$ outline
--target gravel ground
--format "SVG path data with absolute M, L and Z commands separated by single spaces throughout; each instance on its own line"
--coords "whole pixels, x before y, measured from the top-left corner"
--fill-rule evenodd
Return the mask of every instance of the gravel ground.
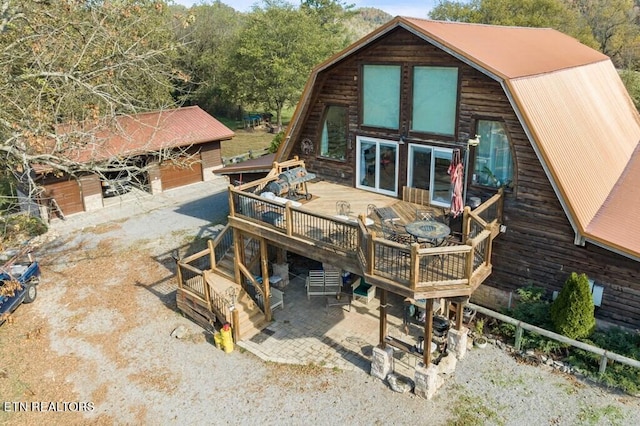
M 216 232 L 206 217 L 208 212 L 224 212 L 225 196 L 215 195 L 225 185 L 216 182 L 191 186 L 191 191 L 175 192 L 161 203 L 137 200 L 99 215 L 84 214 L 55 225 L 49 235 L 49 251 L 39 253 L 44 272 L 37 303 L 17 310 L 13 324 L 0 327 L 0 424 L 267 424 L 282 425 L 323 424 L 412 424 L 416 423 L 473 425 L 482 424 L 524 425 L 640 424 L 640 399 L 609 391 L 543 366 L 524 365 L 496 346 L 470 350 L 432 401 L 394 392 L 384 383 L 360 371 L 336 371 L 313 366 L 295 366 L 264 363 L 249 353 L 236 350 L 228 355 L 214 348 L 207 333 L 175 311 L 172 289 L 175 284 L 168 253 L 190 239 Z M 79 403 L 57 411 L 48 410 L 16 412 L 15 402 L 29 403 L 37 402 L 91 402 L 92 410 L 81 411 Z M 169 336 L 177 326 L 184 326 L 188 334 L 181 340 Z

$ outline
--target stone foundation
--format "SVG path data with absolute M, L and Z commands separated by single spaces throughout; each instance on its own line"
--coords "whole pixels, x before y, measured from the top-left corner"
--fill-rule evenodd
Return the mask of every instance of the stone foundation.
M 445 381 L 438 373 L 438 367 L 431 363 L 427 368 L 421 363 L 416 367 L 415 376 L 415 386 L 414 393 L 418 396 L 422 397 L 428 400 L 432 399 L 435 394 Z
M 373 350 L 370 374 L 384 381 L 392 370 L 393 350 L 391 347 L 388 346 L 384 349 L 376 346 Z
M 450 352 L 454 353 L 457 359 L 460 360 L 465 356 L 467 348 L 468 342 L 468 328 L 462 327 L 463 328 L 459 331 L 455 329 L 450 329 L 448 332 L 447 343 L 447 347 Z

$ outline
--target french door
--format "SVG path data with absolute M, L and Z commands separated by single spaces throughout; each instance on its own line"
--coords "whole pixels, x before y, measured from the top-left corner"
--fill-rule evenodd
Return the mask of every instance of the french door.
M 358 154 L 356 165 L 356 187 L 392 196 L 398 196 L 398 190 L 399 151 L 397 142 L 374 138 L 358 136 L 356 139 L 356 146 Z
M 447 207 L 451 205 L 451 181 L 448 172 L 452 157 L 452 150 L 448 149 L 421 145 L 409 144 L 408 159 L 407 182 L 407 186 L 428 190 L 430 194 L 430 204 L 438 206 Z

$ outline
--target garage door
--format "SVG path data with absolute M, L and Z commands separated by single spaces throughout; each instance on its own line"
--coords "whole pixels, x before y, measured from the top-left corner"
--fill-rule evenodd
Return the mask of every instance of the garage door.
M 160 167 L 160 171 L 162 183 L 162 191 L 202 181 L 202 167 L 200 162 L 191 162 L 190 164 L 182 167 L 171 164 L 165 164 Z
M 55 199 L 57 203 L 64 215 L 67 215 L 84 211 L 84 208 L 81 194 L 80 187 L 77 181 L 73 179 L 69 179 L 45 184 L 46 195 Z

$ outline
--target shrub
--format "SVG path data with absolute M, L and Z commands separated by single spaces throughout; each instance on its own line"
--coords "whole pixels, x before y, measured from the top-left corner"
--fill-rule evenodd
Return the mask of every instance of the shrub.
M 586 275 L 573 272 L 567 280 L 557 298 L 552 304 L 550 310 L 551 319 L 557 332 L 573 339 L 580 339 L 585 338 L 591 335 L 595 328 L 596 323 L 594 313 L 595 308 L 593 302 L 588 279 Z

